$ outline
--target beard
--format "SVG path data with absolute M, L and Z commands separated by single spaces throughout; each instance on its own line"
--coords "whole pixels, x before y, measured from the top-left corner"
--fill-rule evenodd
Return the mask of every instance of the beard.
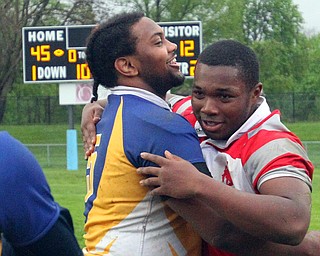
M 168 71 L 167 73 L 163 74 L 156 74 L 148 69 L 145 69 L 143 73 L 141 74 L 141 78 L 159 95 L 164 97 L 167 92 L 167 91 L 174 87 L 178 87 L 178 86 L 182 85 L 185 79 L 185 76 L 180 72 L 173 73 Z

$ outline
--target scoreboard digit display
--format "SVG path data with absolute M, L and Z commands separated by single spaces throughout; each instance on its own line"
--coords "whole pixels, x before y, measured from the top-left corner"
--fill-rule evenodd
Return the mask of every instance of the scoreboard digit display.
M 78 82 L 82 81 L 86 82 L 93 79 L 85 59 L 86 40 L 95 25 L 75 25 L 73 26 L 26 27 L 22 28 L 23 46 L 23 71 L 24 83 L 69 82 Z M 163 29 L 167 39 L 177 44 L 177 62 L 181 62 L 181 71 L 188 77 L 193 77 L 196 60 L 201 51 L 202 37 L 201 21 L 194 21 L 190 22 L 186 21 L 184 22 L 162 22 L 158 23 Z

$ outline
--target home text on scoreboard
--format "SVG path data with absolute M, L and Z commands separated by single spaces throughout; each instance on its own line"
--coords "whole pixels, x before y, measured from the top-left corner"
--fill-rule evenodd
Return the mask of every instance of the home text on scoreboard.
M 75 25 L 73 26 L 28 27 L 22 28 L 23 46 L 23 74 L 25 83 L 66 82 L 75 82 L 92 80 L 92 76 L 85 60 L 86 39 L 95 25 Z M 186 77 L 193 77 L 196 60 L 201 51 L 202 37 L 201 21 L 186 21 L 184 22 L 162 22 L 158 23 L 163 29 L 166 37 L 171 41 L 177 44 L 177 62 L 181 62 L 181 70 Z

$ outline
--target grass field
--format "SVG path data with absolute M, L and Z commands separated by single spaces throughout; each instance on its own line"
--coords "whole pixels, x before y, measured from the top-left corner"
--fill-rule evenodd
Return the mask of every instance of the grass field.
M 44 171 L 50 185 L 53 194 L 56 200 L 63 206 L 68 208 L 72 214 L 75 228 L 75 233 L 80 244 L 82 247 L 84 244 L 83 235 L 84 215 L 83 217 L 84 205 L 84 196 L 86 191 L 85 178 L 85 162 L 81 157 L 79 160 L 79 171 L 69 171 L 64 168 L 58 167 L 44 167 Z M 21 141 L 26 144 L 38 144 L 61 143 L 66 143 L 66 132 L 67 126 L 59 125 L 36 125 L 34 126 L 0 126 L 0 130 L 7 130 L 12 135 Z M 313 191 L 312 196 L 313 200 L 312 207 L 312 217 L 310 227 L 310 229 L 316 229 L 320 230 L 320 165 L 316 167 L 313 182 Z M 288 127 L 300 137 L 304 141 L 320 141 L 320 135 L 319 131 L 320 123 L 296 123 L 294 124 L 288 124 Z M 320 150 L 313 153 L 313 158 L 315 162 L 320 163 Z M 81 135 L 79 126 L 75 126 L 78 131 L 78 142 L 81 143 Z M 65 158 L 59 160 L 65 162 Z

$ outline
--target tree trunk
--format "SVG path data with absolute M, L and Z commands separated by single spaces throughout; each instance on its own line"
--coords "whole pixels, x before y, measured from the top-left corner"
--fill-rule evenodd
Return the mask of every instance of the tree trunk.
M 7 101 L 6 97 L 0 97 L 0 123 L 2 123 L 4 116 L 6 105 L 6 101 Z

